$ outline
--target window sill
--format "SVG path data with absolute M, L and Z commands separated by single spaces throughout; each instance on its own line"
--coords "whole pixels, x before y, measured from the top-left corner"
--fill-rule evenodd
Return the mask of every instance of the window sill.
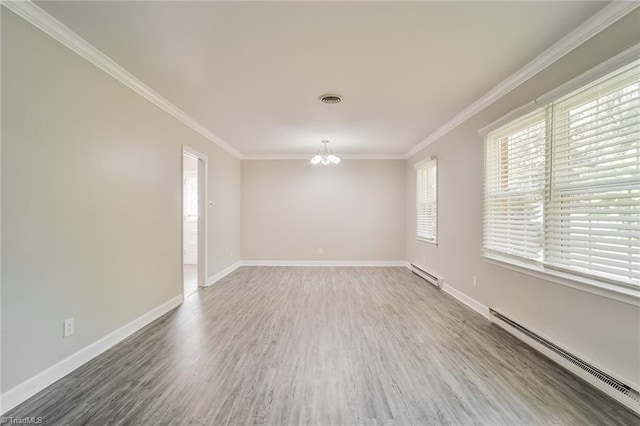
M 437 240 L 435 241 L 433 241 L 417 237 L 416 240 L 422 243 L 433 247 L 437 247 L 438 245 Z
M 593 294 L 640 307 L 640 292 L 634 289 L 621 287 L 609 283 L 543 267 L 544 266 L 533 265 L 513 259 L 491 254 L 484 254 L 483 256 L 488 263 L 501 267 L 556 283 Z

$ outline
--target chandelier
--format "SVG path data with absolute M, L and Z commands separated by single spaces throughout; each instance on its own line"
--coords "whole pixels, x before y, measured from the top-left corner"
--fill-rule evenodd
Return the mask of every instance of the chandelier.
M 310 163 L 314 165 L 320 164 L 324 165 L 337 164 L 341 162 L 340 158 L 333 153 L 333 151 L 327 148 L 328 140 L 324 140 L 320 142 L 323 144 L 323 148 L 320 150 L 318 150 L 315 156 L 311 158 Z

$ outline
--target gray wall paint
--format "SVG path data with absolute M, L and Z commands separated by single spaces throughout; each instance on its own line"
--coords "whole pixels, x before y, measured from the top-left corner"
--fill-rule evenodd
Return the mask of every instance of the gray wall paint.
M 209 272 L 211 276 L 240 258 L 240 162 L 66 48 L 11 13 L 2 10 L 2 387 L 4 392 L 181 293 L 181 146 L 182 142 L 209 156 L 209 197 L 215 204 L 209 211 Z M 75 335 L 62 339 L 62 319 L 75 316 Z
M 404 260 L 405 194 L 404 175 L 405 161 L 345 160 L 338 166 L 311 166 L 307 160 L 277 160 L 260 161 L 242 161 L 242 241 L 243 259 L 248 260 L 376 261 Z M 319 248 L 324 248 L 324 255 L 319 255 Z
M 527 325 L 580 355 L 632 383 L 640 384 L 640 308 L 627 304 L 505 269 L 485 262 L 481 256 L 482 236 L 483 169 L 483 139 L 476 133 L 479 129 L 621 51 L 640 39 L 640 12 L 630 15 L 522 86 L 449 133 L 410 159 L 406 165 L 407 211 L 406 243 L 408 260 L 419 263 L 443 276 L 446 282 L 471 297 Z M 438 230 L 439 246 L 431 247 L 415 240 L 415 171 L 412 164 L 430 155 L 438 155 Z M 473 275 L 478 276 L 478 287 L 473 288 Z

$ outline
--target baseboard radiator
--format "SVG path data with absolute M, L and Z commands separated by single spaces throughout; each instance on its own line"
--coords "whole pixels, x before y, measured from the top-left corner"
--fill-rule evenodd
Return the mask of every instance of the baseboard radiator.
M 636 411 L 640 411 L 640 394 L 637 389 L 633 388 L 574 355 L 545 338 L 489 307 L 491 315 L 519 331 L 576 366 L 610 389 L 621 394 L 625 397 L 629 399 L 630 407 Z
M 443 284 L 443 279 L 436 276 L 428 272 L 422 268 L 412 263 L 411 268 L 412 272 L 438 288 L 442 288 Z

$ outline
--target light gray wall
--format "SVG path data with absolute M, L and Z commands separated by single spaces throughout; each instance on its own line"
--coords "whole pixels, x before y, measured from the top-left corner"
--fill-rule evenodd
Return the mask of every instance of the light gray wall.
M 408 161 L 406 166 L 407 210 L 406 242 L 408 259 L 440 274 L 447 283 L 480 302 L 494 308 L 536 330 L 598 365 L 635 384 L 640 383 L 640 308 L 627 304 L 505 269 L 485 262 L 481 256 L 482 236 L 483 168 L 483 139 L 476 133 L 479 129 L 619 52 L 640 39 L 640 14 L 635 12 L 496 103 L 486 109 L 426 148 Z M 438 155 L 438 247 L 432 247 L 415 240 L 415 176 L 414 163 L 429 155 Z M 473 275 L 478 276 L 478 287 L 473 288 Z
M 209 211 L 209 272 L 211 276 L 240 258 L 240 161 L 222 150 L 83 59 L 11 13 L 2 10 L 2 381 L 0 389 L 4 392 L 181 293 L 181 146 L 182 142 L 209 156 L 209 197 L 215 204 Z M 62 319 L 75 316 L 75 335 L 62 339 Z
M 371 261 L 387 261 L 404 260 L 405 198 L 404 176 L 405 161 L 347 160 L 336 166 L 311 166 L 307 160 L 242 160 L 242 240 L 243 260 Z M 324 248 L 324 255 L 319 255 L 319 248 Z

